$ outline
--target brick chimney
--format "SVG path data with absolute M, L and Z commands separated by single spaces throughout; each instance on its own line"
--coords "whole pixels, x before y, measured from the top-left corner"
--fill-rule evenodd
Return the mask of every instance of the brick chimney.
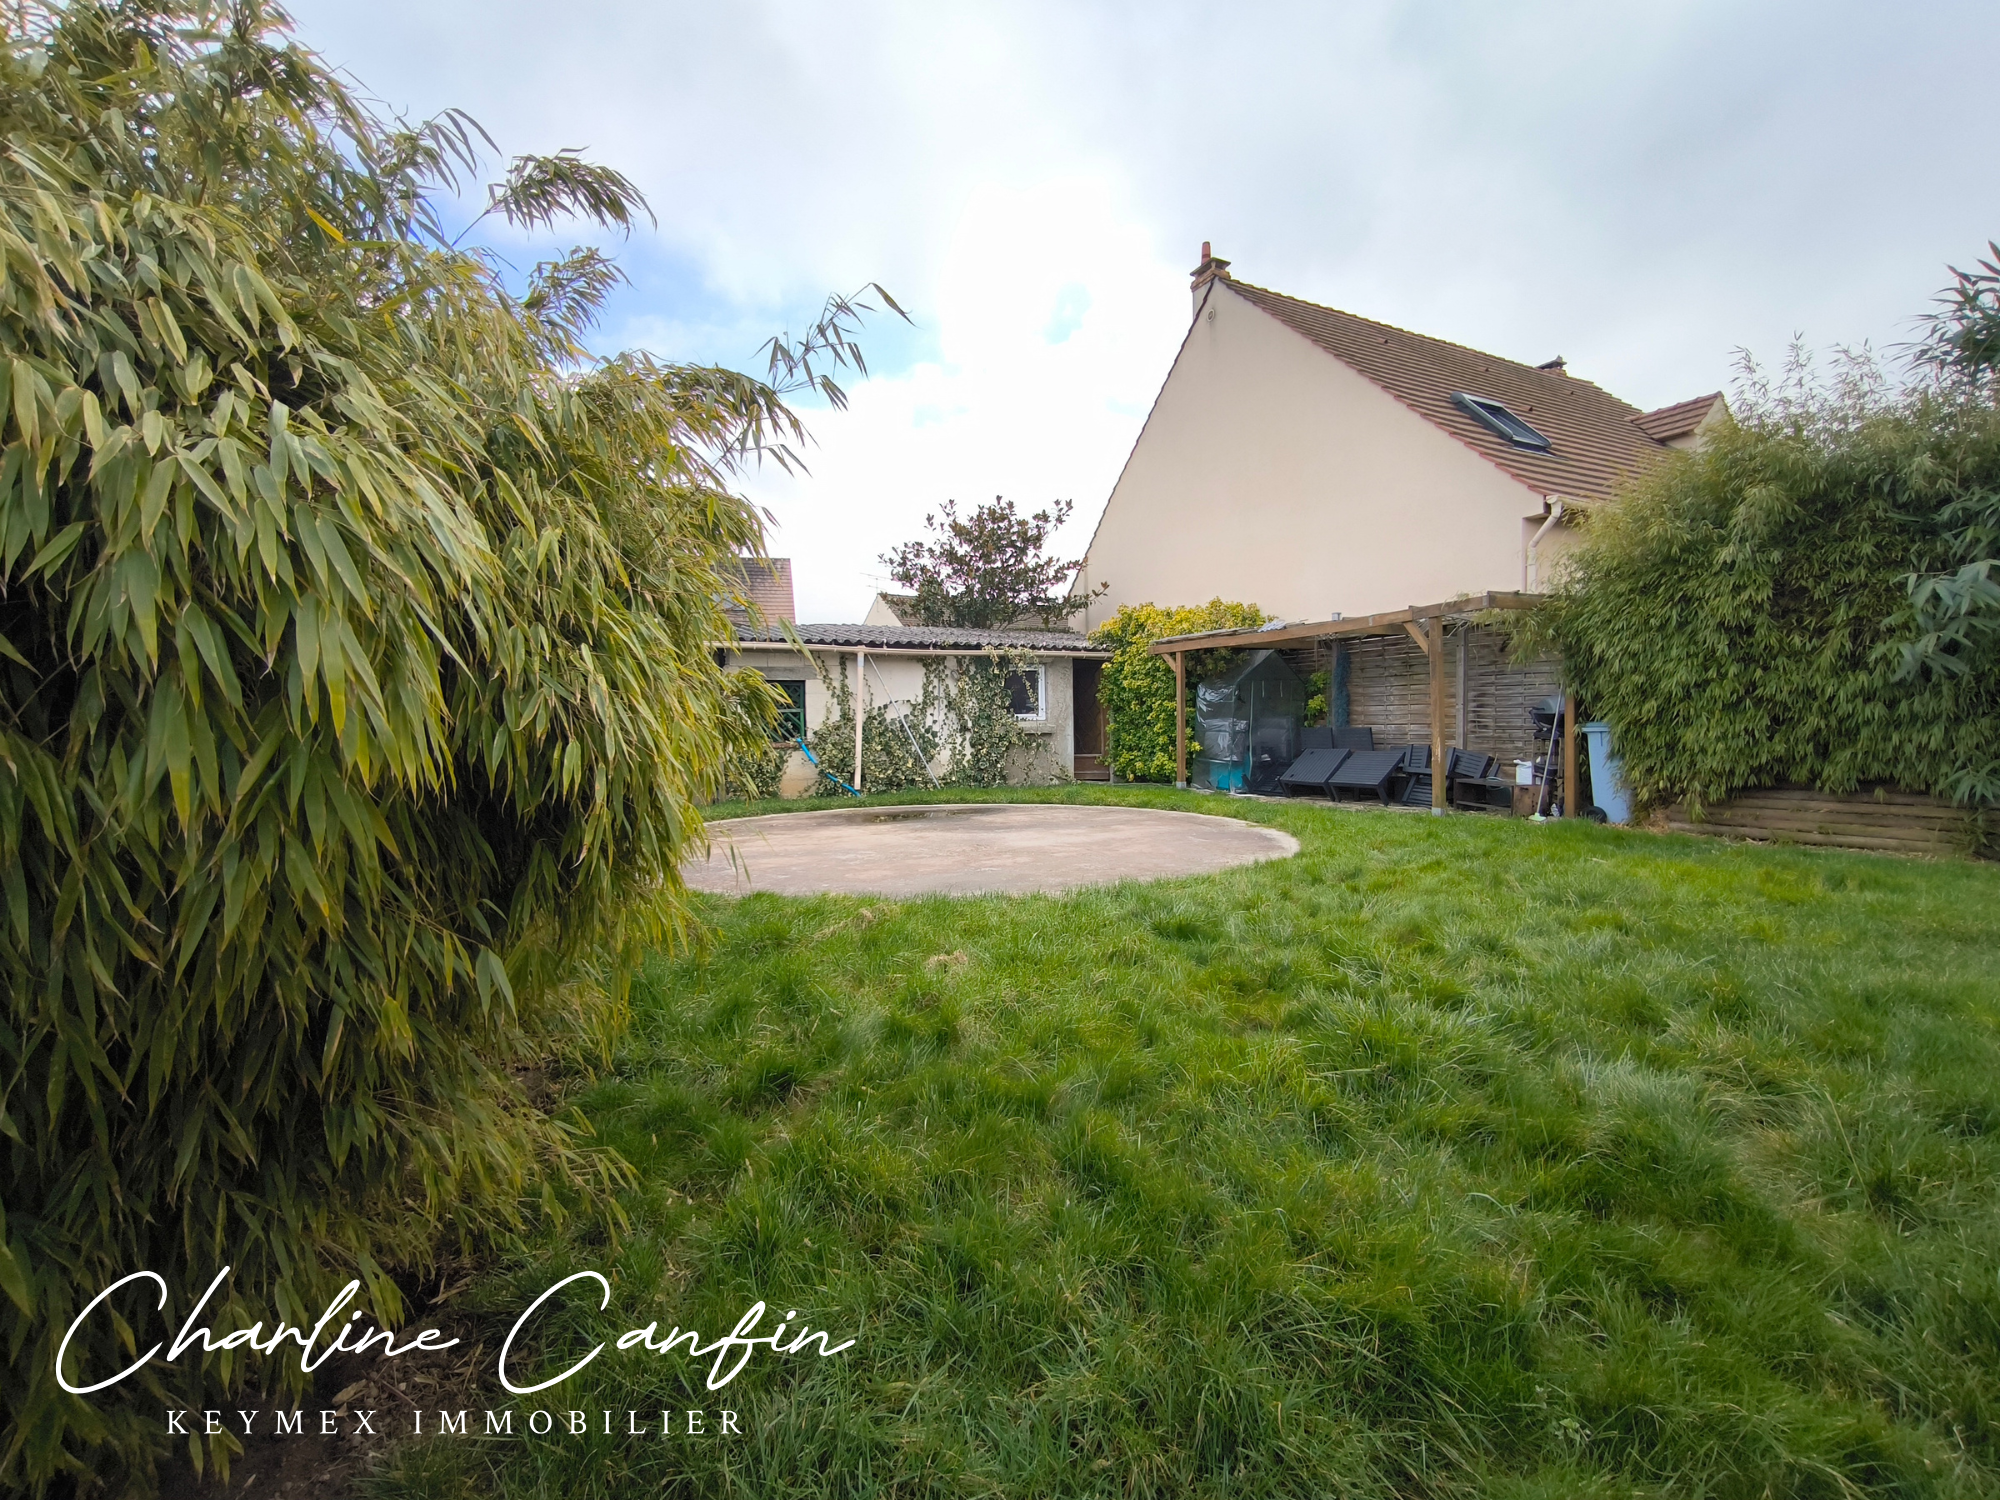
M 1228 269 L 1230 261 L 1213 256 L 1210 242 L 1203 241 L 1201 252 L 1201 261 L 1192 273 L 1192 287 L 1193 311 L 1198 314 L 1206 289 L 1211 281 L 1230 279 Z

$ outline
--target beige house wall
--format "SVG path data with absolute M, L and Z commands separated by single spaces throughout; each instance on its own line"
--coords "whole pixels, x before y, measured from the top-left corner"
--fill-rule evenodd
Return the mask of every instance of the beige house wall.
M 1017 784 L 1048 784 L 1068 774 L 1074 759 L 1073 661 L 1066 657 L 1032 657 L 1026 663 L 1043 671 L 1043 717 L 1020 721 L 1029 741 L 1009 764 L 1009 779 Z M 820 672 L 836 686 L 845 683 L 851 692 L 857 679 L 857 654 L 853 648 L 826 647 L 812 649 L 819 669 L 794 650 L 735 650 L 725 653 L 726 670 L 754 669 L 770 679 L 805 681 L 807 734 L 815 733 L 838 707 Z M 916 707 L 922 700 L 927 667 L 950 659 L 913 652 L 868 651 L 860 679 L 865 685 L 862 704 L 869 710 L 899 699 Z M 805 796 L 814 789 L 816 774 L 802 754 L 793 753 L 779 788 L 783 797 Z M 942 778 L 948 767 L 936 763 L 931 770 Z
M 1545 517 L 1544 499 L 1297 333 L 1216 282 L 1198 315 L 1100 520 L 1078 580 L 1083 589 L 1110 586 L 1087 610 L 1087 628 L 1100 624 L 1125 603 L 1194 604 L 1215 597 L 1253 602 L 1273 616 L 1294 620 L 1360 615 L 1481 592 L 1525 588 L 1525 542 Z

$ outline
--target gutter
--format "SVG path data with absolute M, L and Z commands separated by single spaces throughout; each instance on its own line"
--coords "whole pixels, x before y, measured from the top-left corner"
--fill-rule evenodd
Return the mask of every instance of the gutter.
M 1047 649 L 1035 647 L 997 646 L 982 648 L 942 648 L 818 643 L 762 642 L 730 641 L 715 644 L 712 649 L 730 651 L 770 650 L 793 653 L 822 651 L 849 654 L 860 651 L 872 654 L 908 655 L 912 656 L 991 657 L 1010 654 L 1047 658 L 1110 659 L 1111 651 L 1096 649 Z

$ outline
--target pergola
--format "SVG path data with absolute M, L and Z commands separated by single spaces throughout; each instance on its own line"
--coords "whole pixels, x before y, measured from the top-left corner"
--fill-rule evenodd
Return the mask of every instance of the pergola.
M 1160 639 L 1149 646 L 1150 654 L 1172 658 L 1176 684 L 1176 786 L 1185 789 L 1187 782 L 1186 659 L 1188 652 L 1235 647 L 1259 649 L 1310 641 L 1408 634 L 1428 657 L 1433 813 L 1446 809 L 1447 775 L 1446 685 L 1444 639 L 1446 624 L 1495 611 L 1525 611 L 1540 603 L 1542 595 L 1512 592 L 1489 592 L 1454 600 L 1349 619 L 1339 618 L 1258 628 L 1223 630 Z M 1564 809 L 1575 809 L 1578 792 L 1574 698 L 1566 696 L 1563 717 Z

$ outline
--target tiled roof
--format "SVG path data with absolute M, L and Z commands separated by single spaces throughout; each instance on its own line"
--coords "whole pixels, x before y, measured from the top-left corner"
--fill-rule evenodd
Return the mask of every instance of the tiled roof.
M 1307 302 L 1231 279 L 1219 283 L 1313 342 L 1539 494 L 1590 500 L 1609 499 L 1623 478 L 1637 473 L 1664 454 L 1664 444 L 1637 424 L 1645 414 L 1584 379 L 1523 364 Z M 1499 402 L 1552 441 L 1549 452 L 1517 447 L 1459 408 L 1451 399 L 1457 391 Z
M 793 628 L 799 640 L 806 645 L 910 651 L 937 650 L 984 650 L 1040 652 L 1096 652 L 1086 636 L 1072 631 L 1007 629 L 996 630 L 941 626 L 878 626 L 847 624 L 800 624 Z M 753 629 L 739 624 L 736 637 L 742 641 L 779 642 L 786 638 L 778 629 Z
M 793 621 L 795 617 L 794 593 L 791 561 L 786 558 L 757 559 L 743 558 L 737 560 L 736 571 L 742 596 L 757 608 L 765 622 Z M 748 623 L 748 613 L 740 605 L 730 602 L 724 605 L 724 612 L 738 624 Z
M 1635 425 L 1652 437 L 1663 443 L 1689 435 L 1696 431 L 1724 398 L 1720 391 L 1677 403 L 1648 412 L 1634 419 Z

